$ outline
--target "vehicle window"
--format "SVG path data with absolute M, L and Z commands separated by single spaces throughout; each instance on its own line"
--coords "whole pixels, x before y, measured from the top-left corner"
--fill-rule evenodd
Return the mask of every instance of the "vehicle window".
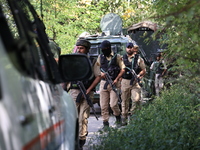
M 21 31 L 19 26 L 20 26 L 19 22 L 17 22 L 12 10 L 6 0 L 2 0 L 1 3 L 1 13 L 3 19 L 5 19 L 5 22 L 1 22 L 1 26 L 4 27 L 4 31 L 2 34 L 3 40 L 4 38 L 4 43 L 6 47 L 6 49 L 10 58 L 10 60 L 16 68 L 17 69 L 24 74 L 28 75 L 32 74 L 30 63 L 32 61 L 31 58 L 29 51 L 25 51 L 24 49 L 27 42 L 26 41 L 24 37 L 24 41 L 22 38 L 24 33 Z M 25 63 L 23 57 L 29 58 L 29 61 Z
M 91 47 L 89 52 L 90 56 L 96 56 L 102 53 L 101 50 L 98 48 L 98 44 L 97 46 L 93 46 Z M 115 53 L 120 53 L 122 50 L 119 44 L 112 44 L 111 46 L 111 50 Z
M 98 48 L 96 47 L 91 47 L 90 50 L 90 54 L 98 54 Z
M 8 27 L 9 27 L 13 37 L 16 39 L 17 39 L 21 38 L 19 36 L 19 32 L 16 24 L 12 13 L 10 8 L 9 5 L 8 5 L 6 0 L 2 0 L 2 4 L 5 4 L 3 5 L 2 6 L 2 10 L 7 21 Z
M 0 101 L 2 98 L 2 90 L 1 79 L 0 82 Z
M 42 51 L 41 45 L 38 41 L 37 29 L 35 24 L 35 20 L 27 5 L 25 5 L 23 1 L 17 1 L 16 4 L 17 2 L 20 8 L 16 12 L 17 8 L 12 8 L 8 5 L 6 0 L 2 0 L 1 2 L 3 3 L 2 8 L 3 14 L 6 20 L 8 28 L 9 28 L 9 33 L 13 39 L 14 43 L 7 43 L 11 45 L 9 49 L 7 48 L 10 59 L 14 66 L 21 72 L 25 75 L 27 75 L 34 78 L 38 78 L 42 80 L 47 80 L 49 79 L 48 72 L 49 72 L 46 61 L 44 57 L 44 53 Z M 5 36 L 7 35 L 2 35 Z
M 115 53 L 119 52 L 117 50 L 117 46 L 116 45 L 112 45 L 111 48 L 111 50 Z
M 34 49 L 32 49 L 32 53 L 34 56 L 34 60 L 37 65 L 36 70 L 39 75 L 39 78 L 43 80 L 47 80 L 49 79 L 48 72 L 49 71 L 48 68 L 47 63 L 44 56 L 43 47 L 40 45 L 42 44 L 37 37 L 39 36 L 38 33 L 37 25 L 36 24 L 36 20 L 34 19 L 39 19 L 34 17 L 30 9 L 27 5 L 28 4 L 23 3 L 23 1 L 20 2 L 22 3 L 19 3 L 23 9 L 24 12 L 28 21 L 30 26 L 30 31 L 31 29 L 34 34 L 33 35 L 29 35 L 31 36 L 31 40 L 33 40 L 33 45 L 35 45 Z M 35 33 L 35 37 L 34 35 Z
M 36 39 L 33 39 L 35 43 L 37 46 L 37 47 L 34 53 L 35 53 L 37 54 L 35 58 L 36 58 L 36 61 L 38 65 L 37 72 L 38 72 L 40 76 L 39 76 L 41 80 L 47 80 L 49 79 L 48 74 L 47 65 L 43 55 L 42 54 L 41 49 Z
M 94 46 L 91 46 L 90 51 L 89 49 L 89 53 L 91 56 L 95 56 L 99 55 L 99 50 L 98 45 Z

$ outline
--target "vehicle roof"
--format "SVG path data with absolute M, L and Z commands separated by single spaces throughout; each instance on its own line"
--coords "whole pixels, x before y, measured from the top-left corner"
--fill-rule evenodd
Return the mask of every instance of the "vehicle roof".
M 113 36 L 105 36 L 91 37 L 86 37 L 85 39 L 89 40 L 92 45 L 97 44 L 99 44 L 103 42 L 101 41 L 107 40 L 111 42 L 112 43 L 126 43 L 130 41 L 131 42 L 129 38 L 124 36 L 115 36 L 111 35 Z
M 156 31 L 158 29 L 158 25 L 157 24 L 150 21 L 144 21 L 140 22 L 136 24 L 134 24 L 130 27 L 129 27 L 127 31 L 131 31 L 137 29 L 141 27 L 145 27 L 149 28 L 154 31 Z
M 106 32 L 109 31 L 110 35 L 120 35 L 118 34 L 122 32 L 122 21 L 121 17 L 117 14 L 113 13 L 109 13 L 107 14 L 103 17 L 102 18 L 100 23 L 100 27 L 102 32 Z

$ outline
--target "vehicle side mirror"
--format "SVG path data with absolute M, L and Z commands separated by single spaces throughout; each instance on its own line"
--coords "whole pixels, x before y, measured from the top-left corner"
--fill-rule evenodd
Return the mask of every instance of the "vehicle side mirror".
M 59 68 L 63 81 L 63 82 L 72 81 L 79 81 L 88 80 L 92 75 L 92 69 L 90 61 L 87 55 L 81 54 L 69 54 L 65 55 L 61 55 L 59 58 Z

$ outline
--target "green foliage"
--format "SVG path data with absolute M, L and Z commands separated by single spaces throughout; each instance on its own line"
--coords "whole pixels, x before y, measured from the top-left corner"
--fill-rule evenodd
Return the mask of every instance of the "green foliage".
M 53 38 L 58 44 L 61 48 L 62 52 L 62 54 L 67 53 L 71 53 L 77 38 L 84 31 L 86 31 L 95 30 L 97 27 L 95 23 L 91 23 L 96 19 L 95 16 L 91 12 L 87 10 L 87 5 L 83 5 L 78 3 L 75 1 L 71 1 L 55 0 L 57 1 L 49 0 L 43 0 L 42 11 L 44 12 L 40 15 L 42 16 L 43 14 L 43 20 L 45 24 L 46 28 L 46 31 L 49 37 Z M 37 8 L 37 12 L 41 12 L 40 6 L 41 4 L 39 0 L 34 0 L 37 2 L 33 3 L 36 7 Z
M 144 20 L 149 20 L 157 23 L 161 27 L 158 32 L 160 37 L 159 41 L 164 44 L 168 44 L 168 48 L 165 54 L 168 65 L 174 66 L 168 70 L 177 76 L 173 79 L 178 84 L 174 86 L 168 91 L 164 91 L 161 97 L 154 100 L 152 104 L 143 107 L 143 109 L 135 114 L 131 123 L 127 128 L 119 130 L 111 129 L 108 134 L 103 134 L 100 138 L 101 145 L 96 145 L 94 149 L 102 149 L 107 150 L 114 149 L 119 150 L 142 149 L 158 150 L 167 149 L 200 149 L 200 131 L 200 122 L 199 118 L 200 106 L 200 88 L 199 77 L 200 71 L 199 66 L 200 62 L 200 21 L 200 1 L 196 0 L 112 0 L 108 1 L 104 0 L 93 0 L 91 4 L 80 3 L 80 0 L 42 0 L 43 4 L 41 10 L 41 0 L 31 0 L 37 10 L 38 14 L 42 17 L 47 29 L 46 30 L 49 36 L 53 38 L 58 43 L 62 50 L 62 54 L 71 53 L 74 45 L 78 37 L 82 32 L 86 31 L 92 34 L 100 32 L 99 24 L 102 17 L 106 14 L 111 12 L 116 13 L 122 17 L 124 28 Z M 172 79 L 170 77 L 168 83 L 172 83 Z
M 200 63 L 200 52 L 199 54 L 200 48 L 200 44 L 199 40 L 200 36 L 199 26 L 200 24 L 199 20 L 200 16 L 200 9 L 199 11 L 200 2 L 195 0 L 182 0 L 180 1 L 174 0 L 167 3 L 166 2 L 165 0 L 158 0 L 160 1 L 156 1 L 154 6 L 153 7 L 157 12 L 158 13 L 154 16 L 159 23 L 163 25 L 163 30 L 166 34 L 168 38 L 164 42 L 168 44 L 167 58 L 171 60 L 174 59 L 176 63 L 179 67 L 178 66 L 178 71 L 184 72 L 184 75 L 189 77 L 192 75 L 194 76 L 200 73 L 199 65 Z
M 73 0 L 69 1 L 63 0 L 32 0 L 31 2 L 35 7 L 38 13 L 44 21 L 46 27 L 46 31 L 49 37 L 53 38 L 58 44 L 61 48 L 63 54 L 67 53 L 71 53 L 75 43 L 78 37 L 81 33 L 85 31 L 91 34 L 95 34 L 101 32 L 100 27 L 100 22 L 102 17 L 106 14 L 111 12 L 116 13 L 122 17 L 124 25 L 122 26 L 127 27 L 142 20 L 142 19 L 147 18 L 148 14 L 146 7 L 150 7 L 149 4 L 145 7 L 144 3 L 147 4 L 147 1 L 145 2 L 141 0 L 140 1 L 136 0 L 132 0 L 131 2 L 122 0 L 113 0 L 109 1 L 103 0 L 93 0 L 91 4 L 86 4 L 79 0 L 75 1 Z
M 143 107 L 143 109 L 135 113 L 130 124 L 127 128 L 118 130 L 113 128 L 110 132 L 99 137 L 101 143 L 92 149 L 103 149 L 108 150 L 112 149 L 121 150 L 140 149 L 144 150 L 149 149 L 153 150 L 181 149 L 200 149 L 200 94 L 200 80 L 199 76 L 200 72 L 199 66 L 200 62 L 200 54 L 199 41 L 200 37 L 199 25 L 200 11 L 199 9 L 200 1 L 194 0 L 173 0 L 169 1 L 163 0 L 154 0 L 152 7 L 148 8 L 149 13 L 149 17 L 153 18 L 161 27 L 159 33 L 166 33 L 161 35 L 160 40 L 167 44 L 168 48 L 165 54 L 169 64 L 173 66 L 172 69 L 177 78 L 174 78 L 177 84 L 171 87 L 171 89 L 163 91 L 161 97 L 157 98 L 150 104 Z
M 101 143 L 95 146 L 93 149 L 100 150 L 100 149 L 109 150 L 113 149 L 120 150 L 132 150 L 130 149 L 144 150 L 148 149 L 155 150 L 181 149 L 185 150 L 190 149 L 200 149 L 200 122 L 199 118 L 200 112 L 200 88 L 200 83 L 189 83 L 184 86 L 180 85 L 175 85 L 168 91 L 162 92 L 162 98 L 157 98 L 151 103 L 143 106 L 142 110 L 138 111 L 131 117 L 131 121 L 129 125 L 125 128 L 119 129 L 111 129 L 108 134 L 104 134 L 99 137 L 98 138 Z M 188 92 L 188 88 L 192 85 L 196 87 L 197 93 L 193 92 Z M 179 87 L 182 86 L 182 88 Z

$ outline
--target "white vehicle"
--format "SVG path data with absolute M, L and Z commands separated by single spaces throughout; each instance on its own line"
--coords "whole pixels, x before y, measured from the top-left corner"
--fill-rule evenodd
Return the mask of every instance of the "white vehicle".
M 49 47 L 48 46 L 48 40 L 45 32 L 43 23 L 38 17 L 33 8 L 27 0 L 1 0 L 0 5 L 0 88 L 0 150 L 70 150 L 74 150 L 78 148 L 78 127 L 76 106 L 74 102 L 67 92 L 64 91 L 60 83 L 75 80 L 83 80 L 91 76 L 91 68 L 89 67 L 89 62 L 87 57 L 83 55 L 69 55 L 61 56 L 59 62 L 59 67 L 54 59 Z M 71 63 L 72 61 L 78 63 Z

